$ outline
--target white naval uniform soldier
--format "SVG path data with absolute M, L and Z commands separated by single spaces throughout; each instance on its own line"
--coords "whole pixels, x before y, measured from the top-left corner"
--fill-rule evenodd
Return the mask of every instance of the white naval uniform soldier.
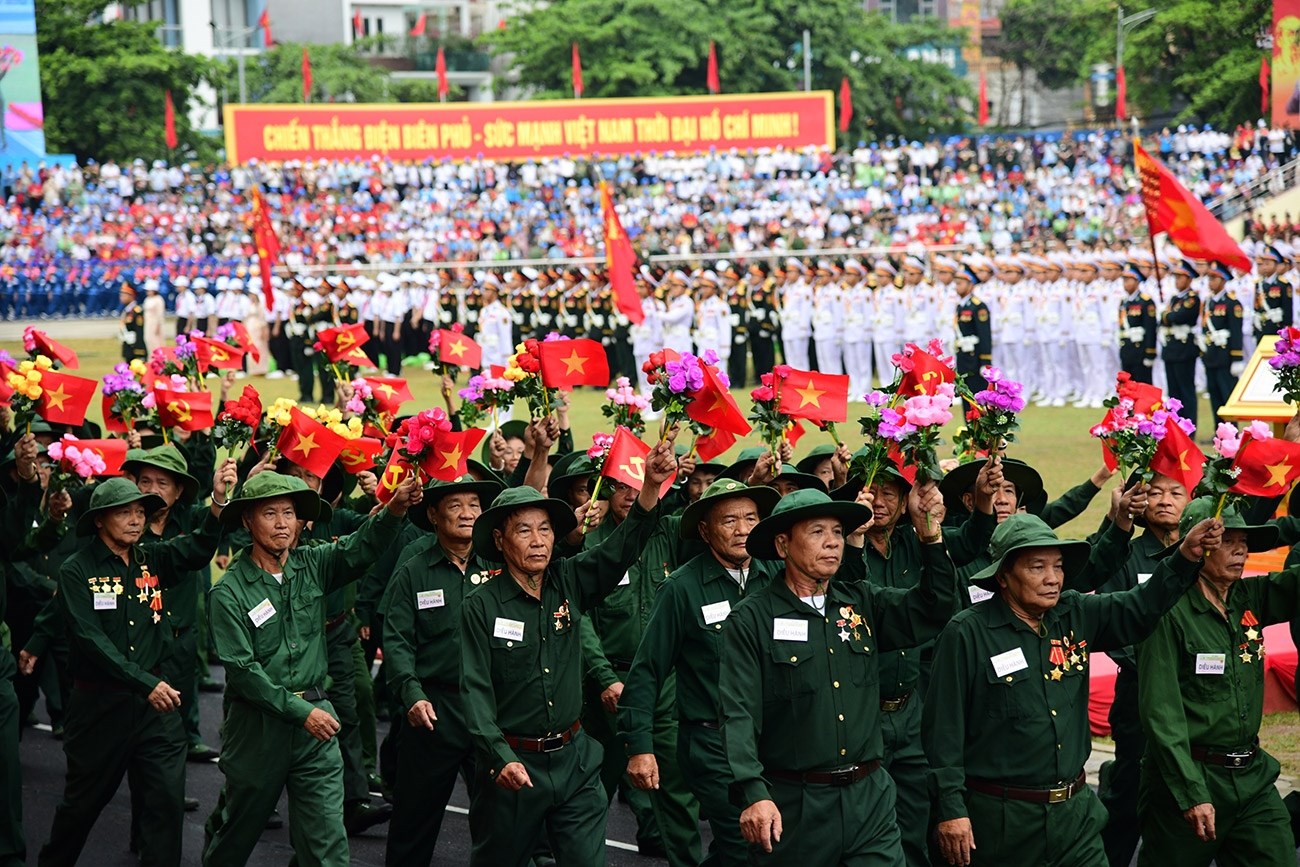
M 512 337 L 513 320 L 509 310 L 500 299 L 500 280 L 495 274 L 486 274 L 481 284 L 482 302 L 475 339 L 482 349 L 481 369 L 488 370 L 493 365 L 504 367 L 515 349 Z
M 813 287 L 813 315 L 812 319 L 813 339 L 816 350 L 818 372 L 839 375 L 843 373 L 843 345 L 844 329 L 843 314 L 844 306 L 842 289 L 836 279 L 836 267 L 826 259 L 817 263 L 816 277 Z
M 782 343 L 785 363 L 797 369 L 806 370 L 810 368 L 809 344 L 813 331 L 812 289 L 807 281 L 803 265 L 795 257 L 786 260 L 787 282 L 781 288 L 782 292 L 779 311 Z
M 186 334 L 195 327 L 190 324 L 194 319 L 198 304 L 196 294 L 190 287 L 190 280 L 184 275 L 180 275 L 173 281 L 177 291 L 175 305 L 176 327 L 176 334 Z
M 692 351 L 692 330 L 695 314 L 695 308 L 688 294 L 689 278 L 684 272 L 675 269 L 668 278 L 669 295 L 663 319 L 663 335 L 664 347 L 683 353 Z
M 873 267 L 877 278 L 877 287 L 874 294 L 872 335 L 875 370 L 882 384 L 887 384 L 892 378 L 892 356 L 902 351 L 904 341 L 904 321 L 906 308 L 904 290 L 897 285 L 898 270 L 886 259 L 879 259 Z
M 694 333 L 695 351 L 698 356 L 711 349 L 716 352 L 724 370 L 732 350 L 731 335 L 730 306 L 719 294 L 720 281 L 716 273 L 706 269 L 697 279 L 696 286 L 700 299 L 696 312 L 696 325 Z
M 868 282 L 867 269 L 857 259 L 849 259 L 844 262 L 844 279 L 842 283 L 844 298 L 844 333 L 843 351 L 845 372 L 850 376 L 850 401 L 862 401 L 865 394 L 871 390 L 872 356 L 872 334 L 874 325 L 873 294 Z
M 645 372 L 642 367 L 652 354 L 664 347 L 663 330 L 663 319 L 667 306 L 655 296 L 656 283 L 652 272 L 648 266 L 642 265 L 636 279 L 636 284 L 644 317 L 642 323 L 629 323 L 629 336 L 636 365 L 641 395 L 649 400 L 652 390 Z

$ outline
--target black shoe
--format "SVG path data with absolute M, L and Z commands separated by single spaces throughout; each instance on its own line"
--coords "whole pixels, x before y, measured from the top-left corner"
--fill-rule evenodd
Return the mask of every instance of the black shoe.
M 190 746 L 187 755 L 187 761 L 194 763 L 209 763 L 217 761 L 220 756 L 219 751 L 203 743 L 198 743 Z
M 393 809 L 391 804 L 381 802 L 377 804 L 366 801 L 357 802 L 345 809 L 345 828 L 349 836 L 356 836 L 375 826 L 386 822 L 390 819 Z
M 377 797 L 381 797 L 388 801 L 387 792 L 388 790 L 380 776 L 372 773 L 368 775 L 368 788 L 371 795 Z
M 661 841 L 657 840 L 647 840 L 645 841 L 638 841 L 638 854 L 644 857 L 660 859 L 667 859 L 667 853 Z
M 219 694 L 224 692 L 224 686 L 220 681 L 212 680 L 207 680 L 200 683 L 198 688 L 200 692 L 207 693 Z
M 184 812 L 193 812 L 197 811 L 200 805 L 200 801 L 198 799 L 189 797 L 184 797 Z
M 273 830 L 282 828 L 284 824 L 283 820 L 277 809 L 273 809 L 266 822 L 265 828 L 269 830 Z
M 51 736 L 56 740 L 63 741 L 65 733 L 64 726 L 60 723 L 52 727 Z

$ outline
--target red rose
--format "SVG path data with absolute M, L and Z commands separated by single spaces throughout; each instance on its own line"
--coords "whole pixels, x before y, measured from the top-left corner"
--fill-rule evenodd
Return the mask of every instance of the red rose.
M 966 413 L 965 418 L 967 422 L 972 422 L 977 420 L 982 417 L 982 411 L 977 407 L 973 407 Z
M 540 372 L 540 365 L 538 359 L 532 355 L 528 354 L 522 354 L 517 357 L 517 362 L 520 368 L 527 373 L 533 374 Z
M 655 368 L 661 368 L 666 364 L 665 353 L 661 350 L 652 353 L 649 357 L 649 364 Z
M 772 373 L 779 378 L 784 379 L 788 377 L 792 371 L 792 367 L 788 365 L 783 364 L 774 366 Z
M 531 355 L 536 355 L 539 351 L 540 342 L 535 339 L 529 339 L 524 341 L 525 351 Z
M 773 373 L 765 373 L 760 376 L 761 385 L 770 387 L 773 383 Z
M 770 401 L 774 399 L 775 395 L 773 389 L 765 385 L 756 388 L 751 391 L 751 398 L 756 401 Z

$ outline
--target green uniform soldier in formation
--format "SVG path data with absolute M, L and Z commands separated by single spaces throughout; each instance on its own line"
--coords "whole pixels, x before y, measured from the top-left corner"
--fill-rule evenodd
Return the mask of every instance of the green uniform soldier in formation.
M 119 291 L 119 301 L 123 306 L 120 322 L 121 326 L 120 335 L 122 358 L 126 363 L 136 359 L 147 360 L 147 352 L 144 336 L 144 313 L 142 305 L 138 303 L 136 290 L 124 282 Z
M 1164 338 L 1162 352 L 1168 387 L 1168 395 L 1182 403 L 1180 414 L 1196 423 L 1198 398 L 1195 382 L 1196 361 L 1201 354 L 1194 337 L 1201 318 L 1201 299 L 1191 282 L 1199 276 L 1194 262 L 1184 259 L 1169 270 L 1174 277 L 1176 292 L 1170 299 L 1165 311 L 1160 315 L 1160 332 Z
M 603 545 L 559 562 L 552 560 L 555 543 L 577 527 L 572 510 L 562 501 L 547 499 L 531 488 L 510 488 L 475 522 L 473 551 L 481 558 L 504 564 L 504 571 L 464 600 L 462 622 L 461 686 L 469 730 L 477 751 L 479 773 L 469 814 L 475 867 L 515 867 L 527 862 L 545 831 L 558 864 L 585 867 L 603 862 L 608 799 L 598 780 L 602 756 L 599 744 L 582 730 L 582 649 L 579 638 L 582 619 L 614 588 L 638 557 L 655 529 L 659 487 L 677 472 L 670 439 L 656 446 L 647 459 L 644 486 L 626 519 Z
M 1264 626 L 1295 619 L 1300 612 L 1300 569 L 1243 579 L 1247 553 L 1272 549 L 1278 539 L 1276 526 L 1249 526 L 1234 506 L 1222 509 L 1223 542 L 1201 562 L 1196 586 L 1181 598 L 1138 649 L 1140 715 L 1147 738 L 1140 799 L 1143 843 L 1138 865 L 1172 864 L 1207 867 L 1212 861 L 1223 867 L 1278 867 L 1295 864 L 1296 848 L 1288 814 L 1274 785 L 1280 771 L 1278 762 L 1258 746 L 1264 696 Z M 1215 514 L 1216 500 L 1205 496 L 1187 505 L 1179 527 L 1184 532 Z
M 1121 300 L 1119 310 L 1119 355 L 1122 370 L 1130 374 L 1134 381 L 1151 384 L 1156 353 L 1157 328 L 1156 306 L 1152 299 L 1139 289 L 1145 277 L 1135 268 L 1130 266 L 1123 271 L 1122 279 L 1125 295 Z
M 1204 306 L 1202 331 L 1206 345 L 1202 360 L 1205 369 L 1210 406 L 1214 412 L 1216 424 L 1223 420 L 1218 414 L 1222 406 L 1226 404 L 1237 379 L 1243 369 L 1243 307 L 1227 286 L 1232 276 L 1230 268 L 1223 263 L 1213 262 L 1206 276 L 1210 295 Z
M 1151 579 L 1135 590 L 1091 596 L 1064 589 L 1081 571 L 1115 561 L 1111 552 L 1099 548 L 1090 567 L 1088 543 L 1063 541 L 1038 517 L 1017 513 L 998 526 L 989 548 L 995 563 L 974 579 L 995 596 L 956 615 L 938 640 L 923 721 L 923 740 L 930 765 L 931 794 L 936 799 L 938 844 L 943 860 L 952 865 L 1022 864 L 1101 867 L 1107 863 L 1101 836 L 1107 814 L 1086 781 L 1083 766 L 1091 750 L 1088 716 L 1088 654 L 1119 648 L 1143 639 L 1195 579 L 1198 561 L 1221 539 L 1221 524 L 1205 521 L 1184 537 L 1177 555 L 1166 558 Z
M 70 669 L 74 680 L 65 729 L 66 781 L 64 795 L 54 815 L 50 840 L 40 851 L 40 865 L 75 865 L 98 816 L 127 774 L 140 810 L 139 849 L 143 865 L 172 865 L 180 863 L 187 740 L 180 716 L 181 694 L 162 678 L 175 646 L 165 591 L 210 561 L 216 548 L 220 499 L 235 481 L 234 461 L 227 461 L 213 479 L 214 502 L 207 518 L 194 532 L 165 541 L 141 543 L 148 517 L 166 505 L 160 496 L 141 492 L 128 478 L 113 478 L 97 485 L 77 525 L 77 534 L 92 539 L 61 566 L 57 597 L 71 643 Z
M 225 778 L 221 807 L 209 818 L 206 865 L 245 865 L 284 788 L 288 786 L 291 838 L 297 857 L 312 864 L 347 865 L 349 854 L 343 817 L 343 767 L 336 737 L 339 729 L 326 692 L 325 595 L 358 577 L 399 534 L 407 508 L 419 502 L 422 493 L 414 476 L 401 484 L 389 504 L 354 533 L 336 542 L 310 547 L 297 547 L 305 522 L 315 519 L 321 507 L 320 497 L 297 478 L 264 471 L 250 478 L 222 516 L 226 529 L 245 528 L 252 539 L 209 594 L 209 613 L 213 640 L 226 673 L 227 712 L 224 724 L 221 768 Z
M 742 834 L 751 845 L 751 864 L 905 864 L 894 808 L 894 782 L 880 768 L 884 750 L 881 732 L 878 654 L 881 650 L 913 647 L 936 636 L 956 604 L 956 575 L 942 540 L 943 498 L 932 483 L 913 489 L 908 506 L 924 551 L 921 583 L 909 589 L 885 588 L 866 582 L 831 581 L 845 556 L 846 536 L 858 535 L 873 518 L 869 507 L 836 501 L 817 490 L 803 490 L 787 495 L 749 535 L 746 547 L 753 557 L 785 560 L 784 570 L 765 589 L 746 598 L 726 621 L 720 683 L 724 740 L 734 800 L 745 807 L 740 818 Z
M 500 569 L 472 554 L 472 532 L 485 500 L 489 502 L 503 489 L 499 483 L 464 477 L 455 482 L 434 481 L 425 488 L 422 506 L 409 512 L 411 522 L 425 534 L 405 550 L 405 559 L 393 575 L 381 604 L 384 614 L 384 672 L 389 689 L 405 715 L 405 724 L 398 722 L 394 810 L 389 828 L 386 864 L 396 867 L 430 864 L 445 811 L 459 772 L 469 784 L 479 782 L 474 772 L 473 751 L 459 687 L 460 619 L 464 597 Z

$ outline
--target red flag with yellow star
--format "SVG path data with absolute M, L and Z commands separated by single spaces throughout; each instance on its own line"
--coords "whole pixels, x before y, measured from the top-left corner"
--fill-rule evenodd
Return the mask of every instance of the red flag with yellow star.
M 1217 261 L 1247 271 L 1251 271 L 1252 263 L 1222 225 L 1208 210 L 1195 195 L 1188 191 L 1166 167 L 1149 155 L 1135 138 L 1134 143 L 1135 164 L 1142 183 L 1142 195 L 1150 235 L 1166 232 L 1170 241 L 1186 256 L 1192 259 Z
M 608 185 L 602 181 L 601 186 L 602 212 L 607 274 L 618 310 L 632 322 L 638 324 L 644 321 L 645 315 L 635 283 L 635 273 L 637 269 L 637 256 L 616 212 Z
M 1178 481 L 1190 494 L 1202 480 L 1204 473 L 1203 467 L 1207 458 L 1171 416 L 1166 422 L 1166 433 L 1158 445 L 1149 465 L 1152 471 Z
M 847 420 L 847 408 L 850 377 L 846 375 L 836 375 L 791 369 L 788 375 L 780 382 L 778 411 L 793 418 L 802 418 L 820 422 L 843 422 Z
M 383 504 L 387 504 L 392 498 L 400 486 L 411 473 L 415 472 L 415 468 L 394 450 L 391 454 L 383 472 L 378 481 L 375 494 L 376 499 Z
M 66 368 L 75 369 L 79 368 L 79 358 L 75 351 L 52 338 L 42 330 L 32 328 L 30 334 L 36 351 L 58 361 Z
M 714 429 L 710 433 L 700 436 L 697 440 L 695 446 L 697 454 L 701 463 L 709 463 L 715 458 L 725 453 L 735 444 L 737 438 L 735 434 L 719 429 Z
M 276 444 L 277 451 L 287 459 L 317 476 L 323 478 L 346 444 L 348 440 L 294 407 L 291 411 L 290 423 L 283 428 Z
M 1256 439 L 1247 431 L 1243 437 L 1232 467 L 1240 473 L 1229 492 L 1254 496 L 1275 497 L 1286 494 L 1295 480 L 1300 477 L 1300 444 L 1276 438 Z
M 614 439 L 608 450 L 602 470 L 601 475 L 627 485 L 639 492 L 644 483 L 647 460 L 652 448 L 637 438 L 629 429 L 620 426 L 615 430 Z M 674 479 L 670 476 L 663 484 L 659 492 L 661 498 L 671 487 Z
M 42 393 L 37 406 L 37 412 L 46 422 L 79 426 L 84 422 L 87 409 L 99 385 L 98 381 L 50 370 L 42 371 L 42 378 L 40 382 Z
M 362 378 L 370 386 L 380 411 L 396 415 L 402 403 L 412 400 L 413 396 L 406 379 L 399 377 L 384 377 L 375 376 Z
M 121 475 L 123 465 L 126 459 L 128 446 L 126 439 L 79 439 L 65 434 L 61 441 L 65 451 L 70 446 L 97 454 L 105 463 L 105 470 L 95 475 L 102 478 Z M 72 465 L 66 456 L 60 461 L 64 470 L 72 471 Z
M 206 373 L 209 369 L 230 370 L 242 370 L 245 352 L 243 348 L 232 346 L 224 342 L 204 337 L 195 336 L 190 339 L 195 348 L 195 358 L 201 373 Z
M 370 339 L 362 324 L 350 324 L 321 330 L 316 334 L 330 363 L 346 363 L 357 367 L 366 366 L 372 367 L 376 366 L 360 347 Z
M 439 333 L 438 351 L 440 363 L 476 369 L 481 368 L 481 348 L 477 342 L 461 332 L 443 329 Z
M 271 281 L 273 268 L 280 253 L 280 245 L 273 226 L 265 200 L 259 187 L 254 185 L 251 196 L 253 236 L 258 258 L 260 277 L 266 311 L 272 311 L 274 304 L 274 295 Z M 269 39 L 269 27 L 267 33 Z
M 376 466 L 376 459 L 383 450 L 384 444 L 382 440 L 376 438 L 363 436 L 355 439 L 347 440 L 340 453 L 338 459 L 340 464 L 346 472 L 354 475 L 372 468 Z
M 468 472 L 467 461 L 486 433 L 483 429 L 472 428 L 462 431 L 439 431 L 427 457 L 420 462 L 420 468 L 424 474 L 432 478 L 450 482 L 460 478 Z
M 717 369 L 711 365 L 701 365 L 704 376 L 704 386 L 689 395 L 691 399 L 685 408 L 686 414 L 693 420 L 713 428 L 717 431 L 724 431 L 734 435 L 732 439 L 733 444 L 736 436 L 746 436 L 752 431 L 752 427 L 725 385 L 719 377 Z
M 155 402 L 161 426 L 167 428 L 179 428 L 193 432 L 211 428 L 214 423 L 212 408 L 212 394 L 208 392 L 184 392 L 170 390 L 155 384 L 154 390 Z
M 610 372 L 606 353 L 602 344 L 588 337 L 568 340 L 543 341 L 539 345 L 540 374 L 544 385 L 548 388 L 568 388 L 581 385 L 605 387 L 610 383 Z

